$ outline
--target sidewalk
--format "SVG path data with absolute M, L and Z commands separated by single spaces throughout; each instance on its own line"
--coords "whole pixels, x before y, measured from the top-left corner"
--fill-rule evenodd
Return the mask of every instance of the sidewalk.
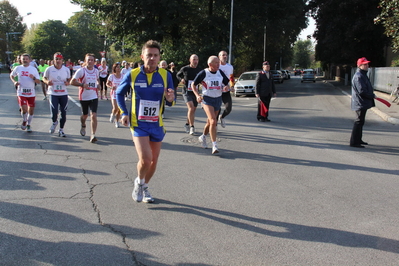
M 387 100 L 391 105 L 392 106 L 388 107 L 376 100 L 375 102 L 376 106 L 372 108 L 370 109 L 379 116 L 385 121 L 390 123 L 398 125 L 399 123 L 399 106 L 398 101 L 391 103 L 392 99 L 390 99 L 390 95 L 384 92 L 376 91 L 373 92 L 377 95 L 377 97 Z M 348 95 L 348 97 L 351 97 L 351 86 L 346 86 L 341 82 L 336 81 L 332 80 L 324 80 L 325 83 L 328 83 L 337 88 L 341 90 L 344 94 Z

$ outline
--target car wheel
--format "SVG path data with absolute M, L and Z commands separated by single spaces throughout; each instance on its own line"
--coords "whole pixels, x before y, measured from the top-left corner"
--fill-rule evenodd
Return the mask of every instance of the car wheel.
M 315 83 L 317 81 L 314 80 L 313 82 Z
M 303 80 L 301 80 L 301 83 L 303 83 Z

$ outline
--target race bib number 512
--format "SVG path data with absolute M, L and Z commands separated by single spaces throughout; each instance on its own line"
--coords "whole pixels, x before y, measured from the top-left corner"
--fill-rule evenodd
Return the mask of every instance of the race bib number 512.
M 159 118 L 159 101 L 140 100 L 139 111 L 138 119 L 139 121 L 148 122 L 157 122 Z

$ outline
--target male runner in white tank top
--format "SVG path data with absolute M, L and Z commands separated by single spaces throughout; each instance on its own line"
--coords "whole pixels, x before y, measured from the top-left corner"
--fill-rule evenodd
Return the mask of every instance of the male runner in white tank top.
M 81 105 L 82 110 L 81 121 L 81 127 L 80 134 L 85 137 L 86 131 L 86 122 L 88 115 L 89 107 L 91 111 L 91 135 L 90 142 L 94 144 L 97 140 L 96 135 L 95 137 L 97 126 L 97 114 L 98 102 L 99 80 L 99 71 L 94 67 L 95 59 L 94 54 L 88 53 L 85 57 L 85 62 L 83 67 L 77 70 L 72 79 L 71 84 L 79 87 L 79 98 Z

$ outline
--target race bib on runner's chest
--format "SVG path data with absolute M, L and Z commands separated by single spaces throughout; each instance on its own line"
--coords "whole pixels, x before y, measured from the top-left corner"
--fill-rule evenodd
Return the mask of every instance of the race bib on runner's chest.
M 88 85 L 88 88 L 86 89 L 92 90 L 96 90 L 97 88 L 97 77 L 94 75 L 87 75 L 86 77 L 86 81 Z
M 159 101 L 140 100 L 138 119 L 138 120 L 144 122 L 157 122 L 159 118 Z
M 193 82 L 193 80 L 188 80 L 188 84 L 187 89 L 188 91 L 192 91 L 192 89 L 191 85 Z
M 55 93 L 60 93 L 65 92 L 65 89 L 66 87 L 64 82 L 54 82 L 53 89 Z
M 25 96 L 29 96 L 32 95 L 32 89 L 30 88 L 21 88 L 21 95 Z

